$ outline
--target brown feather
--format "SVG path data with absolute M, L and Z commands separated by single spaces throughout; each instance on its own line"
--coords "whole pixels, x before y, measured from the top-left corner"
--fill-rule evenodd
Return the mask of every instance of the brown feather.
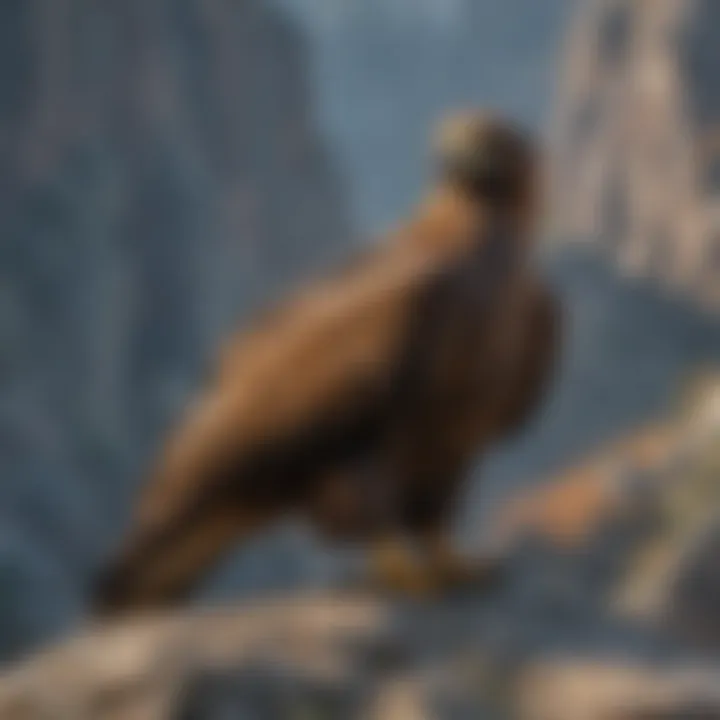
M 536 407 L 551 374 L 559 328 L 553 299 L 526 267 L 523 230 L 511 217 L 487 214 L 475 199 L 447 189 L 431 197 L 412 221 L 350 266 L 300 292 L 266 314 L 223 349 L 215 376 L 166 444 L 139 503 L 135 523 L 123 551 L 97 591 L 98 605 L 116 610 L 178 600 L 239 536 L 286 512 L 303 511 L 321 526 L 358 535 L 393 526 L 423 533 L 444 524 L 466 468 L 489 444 L 518 426 Z

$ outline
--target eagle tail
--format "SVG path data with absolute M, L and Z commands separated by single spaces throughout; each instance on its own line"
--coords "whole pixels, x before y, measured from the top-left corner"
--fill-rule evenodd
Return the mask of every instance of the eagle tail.
M 137 529 L 114 560 L 100 572 L 91 591 L 91 612 L 97 618 L 109 618 L 175 606 L 187 598 L 195 587 L 216 563 L 233 545 L 260 525 L 261 519 L 258 514 L 240 512 L 237 507 L 227 506 L 203 507 L 165 524 Z

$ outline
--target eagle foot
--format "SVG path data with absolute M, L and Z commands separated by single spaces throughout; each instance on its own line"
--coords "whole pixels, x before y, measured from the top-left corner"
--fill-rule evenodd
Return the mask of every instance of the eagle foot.
M 465 558 L 455 553 L 445 552 L 441 554 L 419 554 L 401 540 L 393 540 L 379 544 L 372 552 L 368 586 L 375 591 L 408 597 L 425 598 L 438 597 L 448 593 L 467 590 L 485 590 L 492 586 L 499 578 L 501 567 L 501 559 L 491 557 L 476 559 Z
M 502 567 L 499 558 L 490 558 L 468 559 L 455 555 L 444 557 L 442 561 L 431 564 L 432 570 L 436 578 L 436 584 L 445 591 L 480 590 L 484 591 L 491 587 L 498 581 Z
M 430 598 L 439 591 L 438 579 L 430 569 L 402 539 L 392 539 L 380 543 L 372 550 L 368 581 L 370 589 L 386 594 L 420 598 Z

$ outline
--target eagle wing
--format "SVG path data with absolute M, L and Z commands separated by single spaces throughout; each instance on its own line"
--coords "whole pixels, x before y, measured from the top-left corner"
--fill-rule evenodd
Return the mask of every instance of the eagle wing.
M 561 355 L 562 333 L 562 320 L 561 305 L 549 288 L 538 283 L 532 287 L 526 316 L 525 327 L 516 375 L 510 386 L 510 392 L 505 405 L 501 420 L 497 426 L 498 436 L 505 436 L 519 433 L 534 418 L 545 398 L 555 376 Z
M 310 473 L 318 463 L 328 463 L 327 455 L 355 448 L 369 430 L 379 432 L 394 400 L 392 387 L 408 321 L 417 297 L 438 269 L 438 258 L 409 246 L 391 247 L 367 255 L 361 263 L 323 283 L 319 283 L 267 314 L 248 330 L 237 336 L 221 355 L 218 371 L 166 442 L 139 501 L 131 529 L 115 557 L 102 569 L 92 593 L 97 613 L 113 613 L 175 601 L 184 596 L 219 554 L 273 511 L 292 501 L 304 469 Z
M 200 501 L 231 473 L 233 482 L 241 480 L 242 468 L 250 466 L 259 455 L 276 456 L 307 445 L 307 439 L 331 436 L 341 442 L 341 435 L 363 424 L 379 423 L 390 398 L 391 382 L 402 344 L 404 327 L 414 298 L 427 284 L 435 266 L 432 256 L 416 252 L 384 250 L 371 253 L 354 268 L 301 294 L 272 311 L 248 331 L 237 336 L 221 355 L 218 372 L 168 439 L 139 504 L 137 521 L 144 526 L 158 526 Z

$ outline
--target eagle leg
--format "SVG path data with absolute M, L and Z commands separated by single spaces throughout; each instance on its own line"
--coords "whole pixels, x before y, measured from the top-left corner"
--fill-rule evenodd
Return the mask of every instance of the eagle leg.
M 428 597 L 436 594 L 439 589 L 436 577 L 418 555 L 415 549 L 403 535 L 386 535 L 376 541 L 370 551 L 369 585 L 372 589 L 380 592 L 412 597 Z
M 503 563 L 499 557 L 467 557 L 460 554 L 453 548 L 447 533 L 434 533 L 425 539 L 424 548 L 427 565 L 436 585 L 446 591 L 465 589 L 485 590 L 492 586 L 499 578 Z
M 439 596 L 449 592 L 468 590 L 488 590 L 499 578 L 502 567 L 501 559 L 492 557 L 476 558 L 464 557 L 453 549 L 446 535 L 434 535 L 429 538 L 422 538 L 414 545 L 401 535 L 384 537 L 375 543 L 371 551 L 370 562 L 370 585 L 374 590 L 409 597 L 427 598 Z

